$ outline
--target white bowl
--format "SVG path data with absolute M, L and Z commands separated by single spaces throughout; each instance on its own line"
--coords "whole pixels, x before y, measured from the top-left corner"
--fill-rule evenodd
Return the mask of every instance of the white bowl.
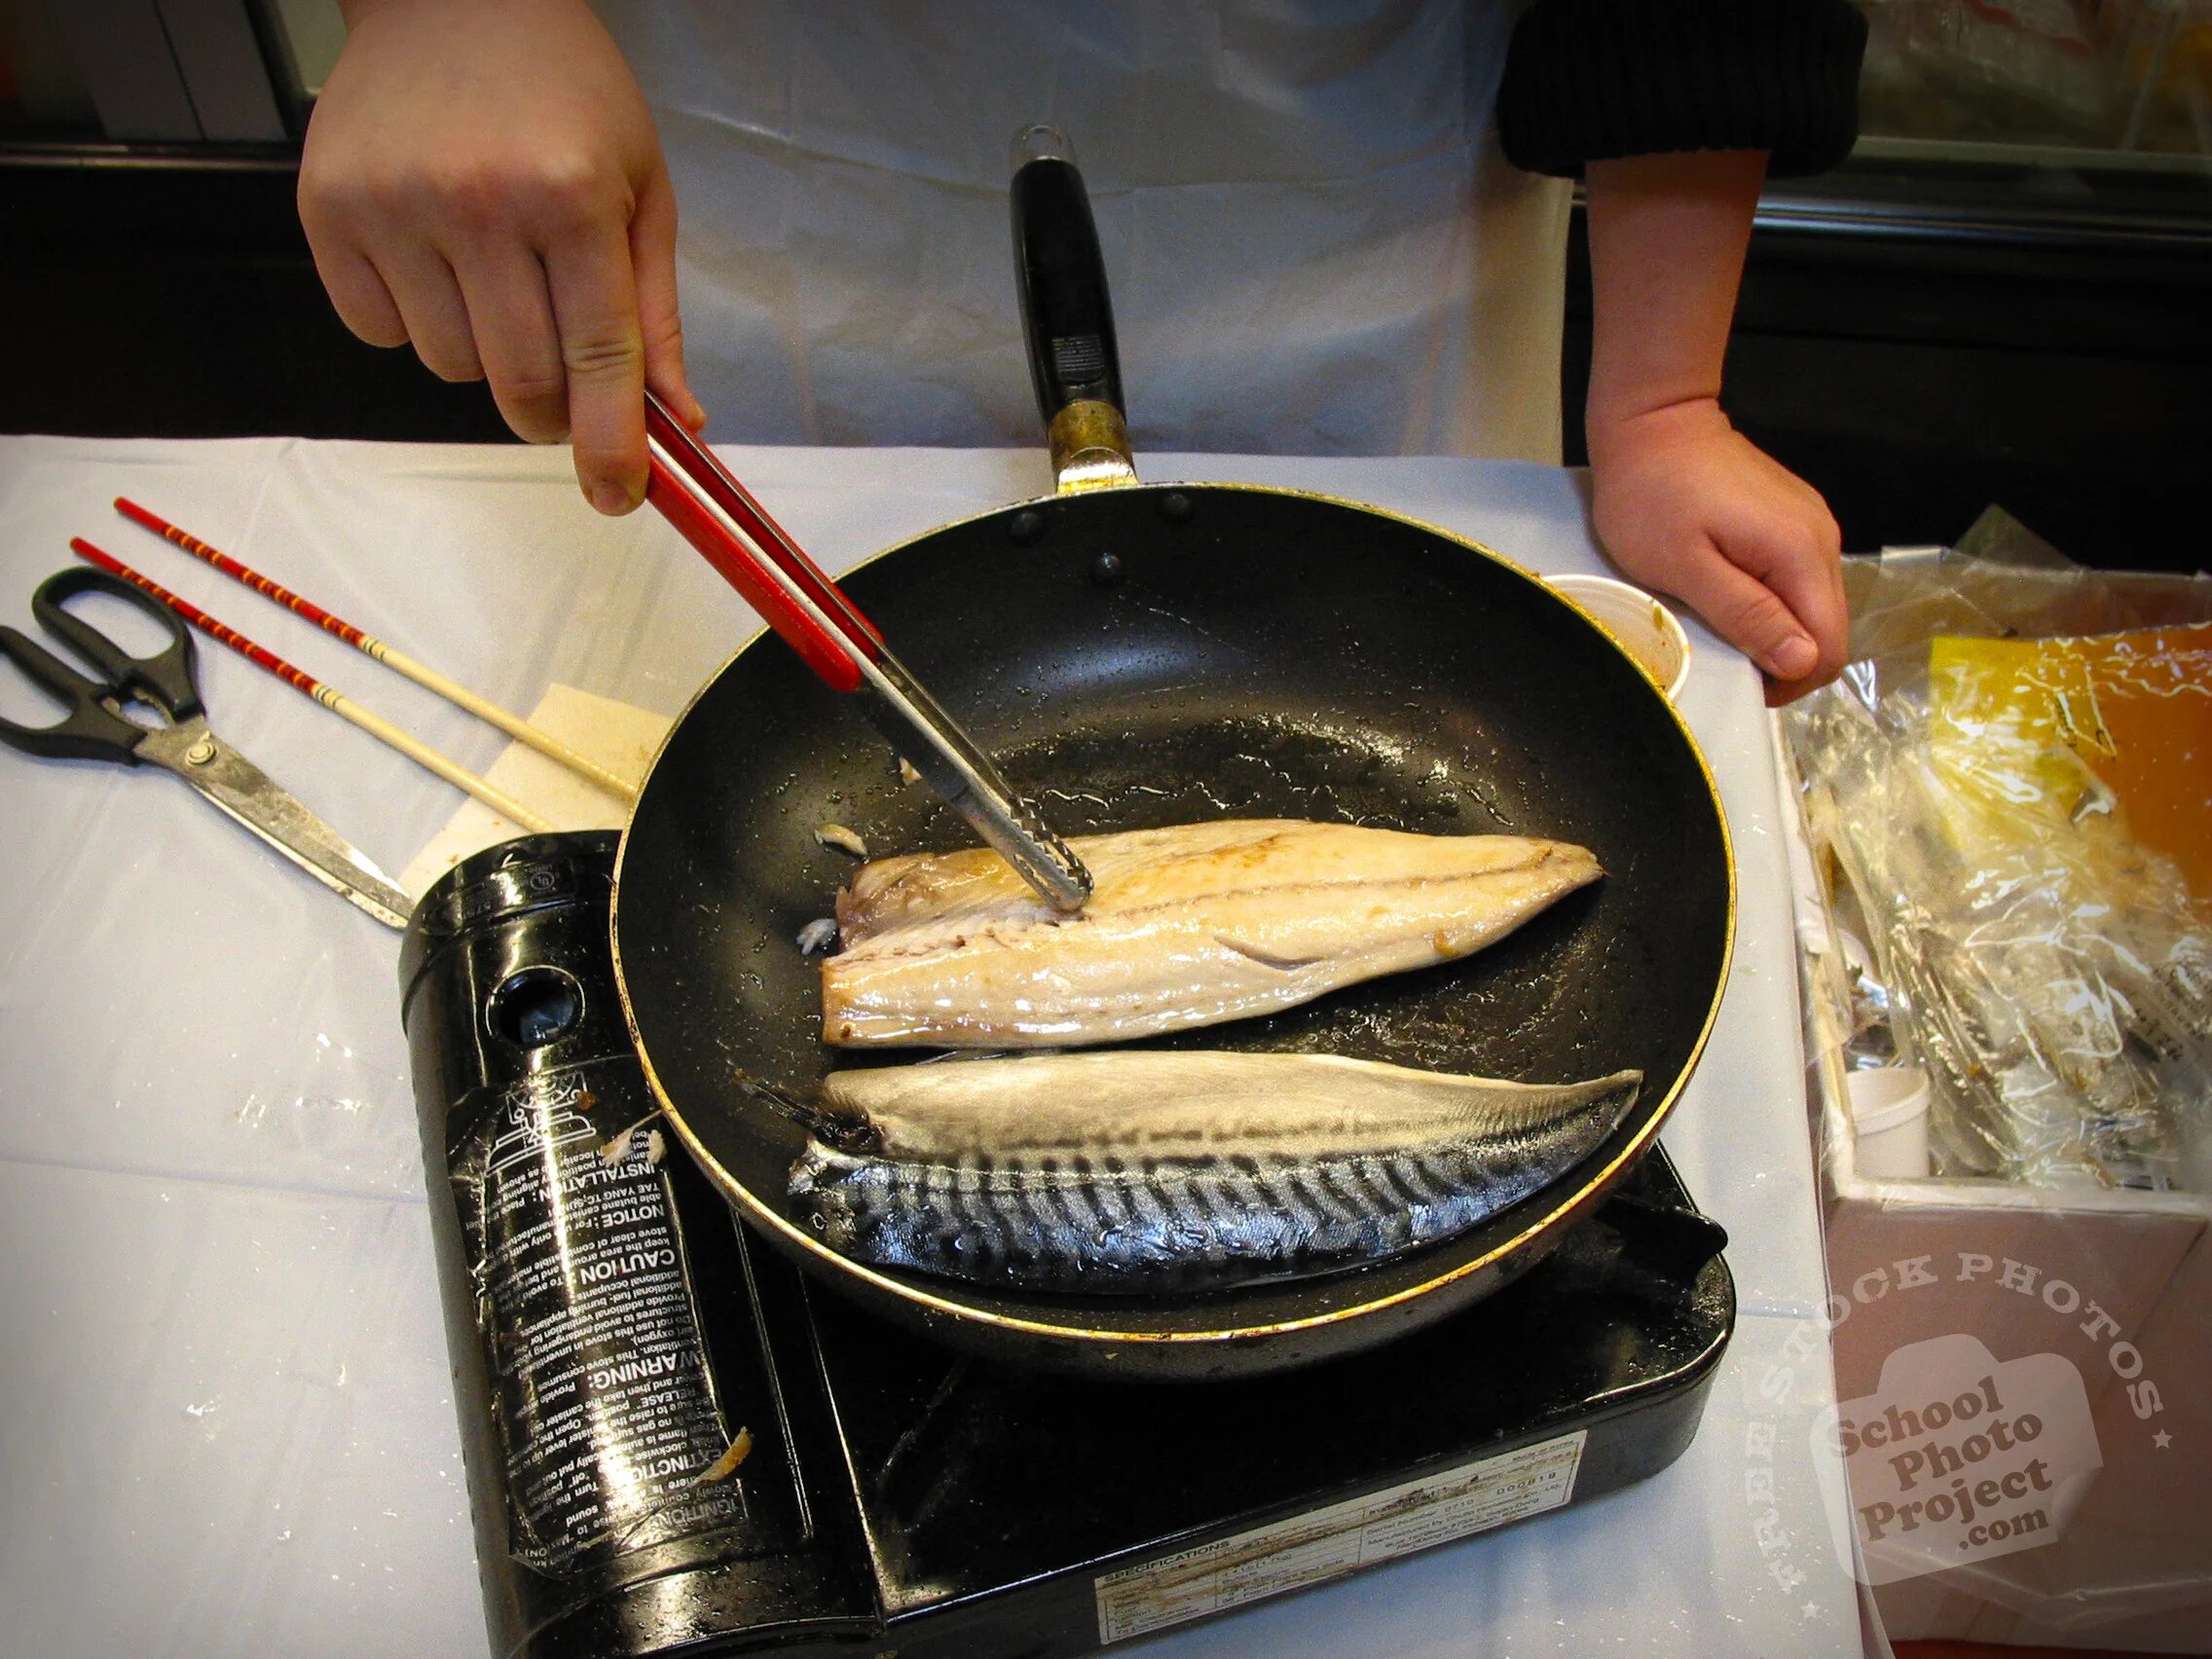
M 1548 584 L 1589 612 L 1659 683 L 1671 701 L 1677 698 L 1686 680 L 1691 652 L 1688 639 L 1678 619 L 1655 597 L 1626 582 L 1601 575 L 1567 574 L 1548 578 Z

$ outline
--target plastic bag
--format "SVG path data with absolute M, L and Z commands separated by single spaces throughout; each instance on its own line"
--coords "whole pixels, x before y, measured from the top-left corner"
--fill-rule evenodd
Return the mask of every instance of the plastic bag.
M 1872 964 L 1856 1001 L 1888 1008 L 1888 1047 L 1930 1073 L 1933 1172 L 2047 1185 L 2092 1184 L 2159 1190 L 2175 1184 L 2212 1123 L 2212 580 L 2083 571 L 1993 513 L 1956 550 L 1916 550 L 1855 571 L 1854 663 L 1841 680 L 1785 716 L 1814 838 L 1835 858 L 1865 926 Z M 1879 1037 L 1855 1020 L 1858 1059 L 1885 1058 Z

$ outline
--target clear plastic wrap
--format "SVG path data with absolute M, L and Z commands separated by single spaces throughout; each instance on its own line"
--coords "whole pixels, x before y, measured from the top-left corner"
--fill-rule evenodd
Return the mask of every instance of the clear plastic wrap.
M 2179 1183 L 2212 1118 L 2212 581 L 2083 571 L 1993 514 L 1957 549 L 1905 553 L 1855 573 L 1854 663 L 1840 681 L 1785 716 L 1814 840 L 1833 857 L 1865 928 L 1871 962 L 1858 979 L 1847 1064 L 1882 1063 L 1885 1047 L 1930 1073 L 1934 1174 L 2160 1189 Z
M 2131 154 L 2203 155 L 2207 148 L 2205 112 L 2212 86 L 2212 6 L 2205 0 L 1862 0 L 1870 25 L 1862 85 L 1862 133 L 1868 137 L 2001 144 L 2057 144 Z

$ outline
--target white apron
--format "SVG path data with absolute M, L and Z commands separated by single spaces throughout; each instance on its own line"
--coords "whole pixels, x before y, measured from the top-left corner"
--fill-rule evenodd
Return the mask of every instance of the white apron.
M 1509 0 L 1103 0 L 1079 6 L 1032 0 L 758 0 L 736 4 L 626 2 L 600 8 L 653 105 L 681 205 L 680 275 L 689 374 L 719 441 L 1028 446 L 1042 441 L 1019 339 L 1008 212 L 1009 144 L 1024 125 L 1051 121 L 1071 139 L 1093 200 L 1114 303 L 1132 436 L 1143 449 L 1298 454 L 1459 454 L 1559 461 L 1559 377 L 1568 185 L 1512 169 L 1497 147 L 1492 108 L 1515 7 Z

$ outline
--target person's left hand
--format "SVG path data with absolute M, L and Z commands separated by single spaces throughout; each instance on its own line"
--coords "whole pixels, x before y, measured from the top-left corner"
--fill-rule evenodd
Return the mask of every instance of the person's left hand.
M 1845 659 L 1849 618 L 1842 585 L 1839 528 L 1819 493 L 1736 432 L 1714 399 L 1699 398 L 1643 412 L 1589 430 L 1594 527 L 1604 549 L 1632 580 L 1681 600 L 1762 669 L 1770 706 L 1791 701 L 1835 678 Z

